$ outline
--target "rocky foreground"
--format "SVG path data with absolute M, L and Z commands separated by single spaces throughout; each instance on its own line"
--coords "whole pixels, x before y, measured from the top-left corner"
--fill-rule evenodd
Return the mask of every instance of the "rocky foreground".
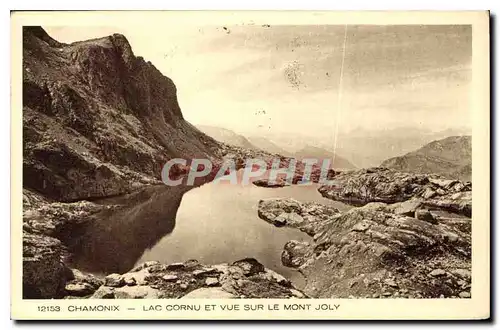
M 70 203 L 53 202 L 32 191 L 25 189 L 23 193 L 23 298 L 33 299 L 42 298 L 62 298 L 66 293 L 64 288 L 67 282 L 87 276 L 75 269 L 68 268 L 65 263 L 65 259 L 68 255 L 67 247 L 62 243 L 70 234 L 75 235 L 99 212 L 106 209 L 110 210 L 115 206 L 104 206 L 85 201 Z M 99 281 L 91 276 L 89 282 L 97 289 Z
M 121 299 L 134 298 L 146 299 L 169 298 L 279 298 L 305 298 L 304 294 L 293 286 L 291 282 L 278 273 L 266 268 L 256 260 L 252 258 L 247 258 L 228 264 L 220 264 L 211 266 L 203 265 L 194 260 L 166 265 L 155 262 L 147 262 L 124 274 L 111 274 L 106 277 L 102 286 L 97 289 L 90 298 L 101 299 Z M 78 292 L 66 290 L 72 295 L 81 296 Z M 67 284 L 66 289 L 70 286 L 73 288 L 72 284 Z
M 290 241 L 285 245 L 281 262 L 290 267 L 297 268 L 306 278 L 305 292 L 308 296 L 326 298 L 334 297 L 341 298 L 385 297 L 390 298 L 470 298 L 471 270 L 471 184 L 453 180 L 447 180 L 432 176 L 407 174 L 381 168 L 346 173 L 336 177 L 342 183 L 337 187 L 322 187 L 318 189 L 325 197 L 362 206 L 342 213 L 334 207 L 315 203 L 304 203 L 291 199 L 268 199 L 259 201 L 258 213 L 260 218 L 277 226 L 287 226 L 301 230 L 313 237 L 312 243 L 301 241 Z

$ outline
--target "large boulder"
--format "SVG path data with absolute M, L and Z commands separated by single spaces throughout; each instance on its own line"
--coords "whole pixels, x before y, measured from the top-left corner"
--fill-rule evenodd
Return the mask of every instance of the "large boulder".
M 299 228 L 313 237 L 327 222 L 335 217 L 340 215 L 340 211 L 335 207 L 314 203 L 303 203 L 291 198 L 270 198 L 261 200 L 258 202 L 258 216 L 262 219 L 278 227 L 285 226 Z
M 62 245 L 60 241 L 51 237 L 23 232 L 23 299 L 40 299 L 61 298 L 64 294 L 64 288 L 67 275 L 67 271 L 61 261 L 61 255 Z

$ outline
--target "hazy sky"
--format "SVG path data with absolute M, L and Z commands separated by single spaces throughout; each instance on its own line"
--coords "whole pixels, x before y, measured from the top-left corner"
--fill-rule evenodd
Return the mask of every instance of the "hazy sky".
M 220 126 L 240 132 L 266 135 L 266 131 L 295 133 L 333 132 L 338 112 L 340 130 L 345 132 L 356 128 L 379 129 L 407 126 L 420 127 L 436 130 L 460 126 L 470 126 L 470 113 L 469 92 L 471 80 L 471 26 L 348 26 L 343 81 L 343 95 L 340 111 L 337 102 L 344 30 L 344 25 L 294 26 L 278 26 L 244 25 L 240 26 L 183 26 L 178 29 L 130 28 L 125 26 L 92 28 L 64 27 L 44 27 L 51 36 L 62 42 L 70 42 L 120 33 L 127 37 L 136 56 L 143 56 L 177 84 L 179 102 L 185 118 L 194 124 L 202 124 Z

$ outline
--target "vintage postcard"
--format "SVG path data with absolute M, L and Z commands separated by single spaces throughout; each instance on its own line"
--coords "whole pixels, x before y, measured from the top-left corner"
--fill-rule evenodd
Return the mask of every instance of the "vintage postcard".
M 490 317 L 490 205 L 489 12 L 308 12 L 232 11 L 48 12 L 13 12 L 11 18 L 12 172 L 11 257 L 13 319 L 239 319 L 243 320 L 432 319 L 486 319 Z

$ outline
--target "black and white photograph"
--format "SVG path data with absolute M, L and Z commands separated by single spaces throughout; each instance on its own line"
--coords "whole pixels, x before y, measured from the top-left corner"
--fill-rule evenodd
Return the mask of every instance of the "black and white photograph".
M 65 312 L 108 309 L 95 305 L 103 299 L 161 299 L 164 311 L 197 312 L 211 299 L 284 299 L 285 311 L 303 312 L 317 309 L 333 315 L 345 299 L 379 301 L 415 300 L 468 301 L 474 299 L 473 279 L 483 274 L 473 272 L 473 229 L 488 225 L 489 219 L 477 219 L 472 210 L 473 187 L 489 192 L 472 178 L 488 175 L 481 164 L 489 164 L 489 150 L 473 150 L 474 133 L 489 130 L 489 123 L 474 119 L 477 114 L 490 111 L 476 106 L 473 24 L 416 24 L 314 23 L 286 24 L 262 21 L 255 12 L 255 18 L 235 22 L 220 20 L 179 25 L 132 24 L 89 20 L 89 24 L 22 24 L 22 65 L 18 87 L 22 95 L 20 132 L 22 147 L 22 209 L 18 220 L 22 228 L 22 256 L 22 300 L 85 301 L 88 307 L 69 305 Z M 268 309 L 265 303 L 244 305 L 247 312 Z M 489 214 L 489 203 L 475 199 L 476 206 Z M 316 299 L 331 299 L 331 304 L 311 306 Z

